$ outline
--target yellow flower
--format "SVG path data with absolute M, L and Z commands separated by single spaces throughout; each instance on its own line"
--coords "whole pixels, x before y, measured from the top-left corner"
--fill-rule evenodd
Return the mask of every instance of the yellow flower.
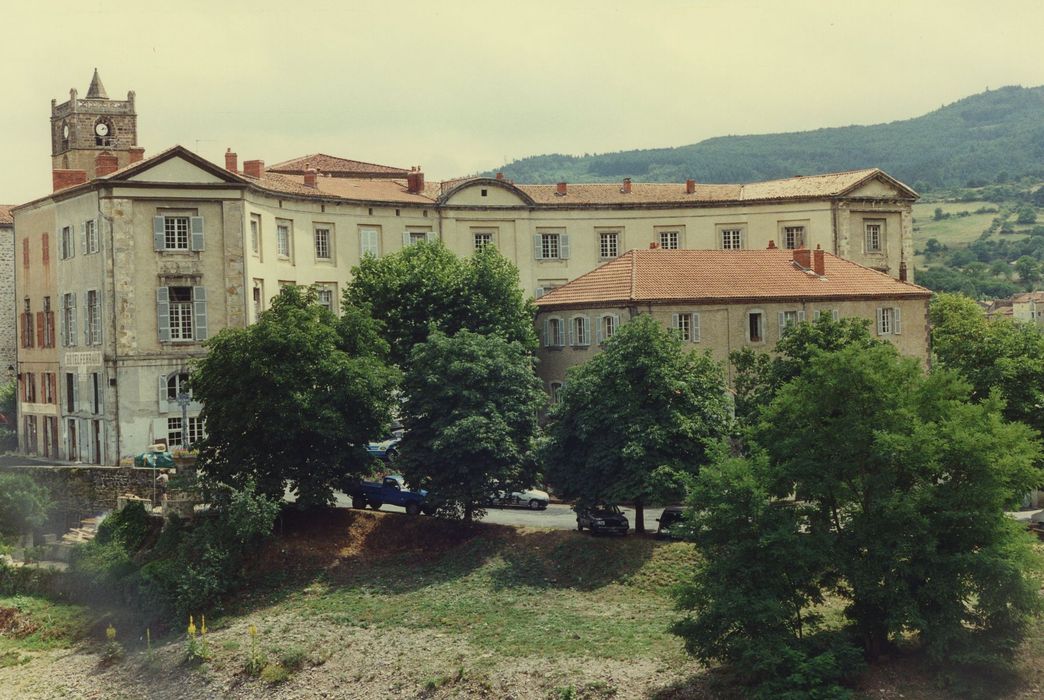
M 257 629 L 255 625 L 251 624 L 248 628 L 248 634 L 252 637 L 256 637 L 257 633 Z
M 205 615 L 201 615 L 201 634 L 205 636 L 207 632 L 207 630 L 205 620 Z
M 193 617 L 190 614 L 189 626 L 188 624 L 187 632 L 189 636 L 195 638 L 197 633 L 197 629 L 195 625 Z
M 115 640 L 116 636 L 116 630 L 111 623 L 109 624 L 106 630 L 106 636 L 109 641 Z

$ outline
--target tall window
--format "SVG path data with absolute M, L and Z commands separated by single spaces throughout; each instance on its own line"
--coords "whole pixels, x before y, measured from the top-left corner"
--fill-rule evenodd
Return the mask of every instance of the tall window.
M 99 243 L 98 234 L 96 226 L 96 221 L 92 219 L 84 221 L 84 245 L 85 247 L 84 254 L 89 254 L 98 252 L 99 248 Z
M 168 401 L 175 402 L 180 394 L 185 393 L 191 397 L 191 391 L 189 385 L 189 373 L 176 373 L 169 376 L 167 380 L 167 389 L 166 393 Z
M 77 411 L 78 387 L 78 379 L 76 373 L 66 373 L 65 378 L 66 390 L 65 395 L 66 413 L 73 413 Z
M 170 340 L 193 340 L 193 316 L 192 287 L 169 287 L 170 317 Z
M 76 345 L 76 308 L 75 295 L 71 293 L 63 294 L 62 319 L 63 346 L 70 347 Z
M 679 248 L 679 231 L 661 231 L 659 234 L 659 242 L 662 249 L 674 250 Z
M 62 228 L 61 233 L 61 259 L 68 259 L 73 257 L 75 253 L 74 239 L 71 227 L 67 226 Z
M 607 259 L 618 257 L 619 252 L 619 232 L 603 232 L 599 234 L 599 250 L 600 258 Z
M 27 296 L 24 300 L 24 309 L 21 315 L 21 348 L 32 348 L 34 345 L 34 322 L 31 310 L 31 304 L 30 300 Z
M 257 320 L 263 311 L 263 282 L 256 279 L 252 291 L 252 297 L 254 312 L 254 319 Z
M 361 256 L 365 256 L 370 255 L 374 257 L 379 257 L 379 230 L 374 228 L 362 228 L 360 231 L 360 238 Z
M 759 343 L 764 341 L 764 316 L 762 312 L 749 312 L 747 316 L 748 328 L 748 340 L 753 343 Z
M 479 251 L 485 249 L 485 248 L 493 245 L 493 236 L 492 232 L 486 231 L 476 231 L 474 234 L 474 250 Z
M 692 340 L 692 318 L 691 314 L 673 314 L 673 328 L 680 339 L 687 342 Z
M 277 244 L 277 254 L 283 257 L 290 257 L 290 228 L 288 223 L 278 223 L 276 232 Z
M 571 342 L 572 346 L 586 346 L 590 345 L 590 332 L 589 319 L 585 316 L 576 316 L 571 321 L 571 326 L 570 330 Z
M 331 259 L 331 245 L 330 228 L 316 228 L 314 232 L 315 240 L 315 255 L 318 260 L 327 260 Z
M 101 387 L 100 374 L 96 372 L 91 374 L 91 393 L 92 413 L 97 414 L 101 414 Z
M 199 417 L 188 417 L 187 436 L 183 426 L 182 418 L 178 417 L 169 417 L 167 421 L 168 432 L 167 439 L 168 448 L 179 447 L 188 447 L 199 442 L 205 437 L 203 419 Z
M 565 345 L 564 332 L 564 324 L 563 319 L 553 318 L 546 320 L 545 333 L 545 345 L 548 347 L 561 347 Z
M 170 250 L 189 250 L 189 240 L 190 222 L 188 216 L 164 216 L 164 239 L 165 249 Z
M 251 250 L 254 255 L 259 255 L 260 249 L 260 222 L 258 217 L 252 215 L 250 222 Z
M 23 376 L 23 398 L 26 403 L 36 403 L 37 398 L 35 374 L 31 372 L 26 372 Z
M 877 308 L 877 329 L 878 335 L 899 335 L 901 332 L 901 322 L 900 309 L 896 307 Z
M 322 286 L 317 289 L 317 302 L 329 311 L 334 312 L 334 290 L 329 286 Z
M 783 246 L 787 249 L 796 249 L 805 246 L 805 227 L 802 225 L 783 226 Z
M 882 221 L 867 221 L 865 224 L 865 246 L 866 252 L 880 252 L 882 249 L 882 237 L 884 225 Z
M 612 315 L 604 315 L 599 320 L 600 339 L 603 341 L 607 340 L 613 336 L 617 329 L 617 317 Z
M 541 259 L 557 259 L 561 257 L 560 234 L 554 233 L 545 233 L 541 235 Z
M 98 298 L 98 292 L 94 290 L 87 291 L 87 297 L 86 340 L 87 345 L 95 345 L 100 344 L 100 308 Z
M 550 402 L 554 405 L 560 403 L 560 395 L 563 384 L 559 382 L 551 382 L 549 385 L 550 393 Z
M 44 306 L 43 317 L 43 347 L 50 348 L 55 347 L 55 320 L 54 313 L 51 307 L 51 296 L 45 296 L 43 306 Z
M 729 250 L 736 250 L 742 248 L 742 229 L 734 227 L 732 228 L 725 228 L 721 230 L 722 244 L 722 249 Z
M 42 259 L 42 263 L 48 266 L 50 259 L 49 233 L 43 232 L 41 237 Z

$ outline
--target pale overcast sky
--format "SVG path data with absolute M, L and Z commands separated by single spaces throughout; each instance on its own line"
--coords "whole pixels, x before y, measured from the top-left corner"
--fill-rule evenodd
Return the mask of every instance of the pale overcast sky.
M 150 155 L 177 142 L 218 163 L 228 145 L 243 159 L 260 158 L 269 163 L 316 152 L 399 166 L 422 165 L 429 177 L 441 179 L 493 168 L 509 159 L 552 152 L 579 153 L 681 145 L 718 135 L 775 132 L 890 121 L 915 116 L 989 87 L 1044 84 L 1044 3 L 1039 0 L 877 0 L 870 2 L 699 0 L 464 2 L 359 2 L 315 0 L 77 2 L 22 3 L 6 0 L 0 12 L 4 49 L 0 72 L 4 89 L 0 202 L 16 203 L 46 194 L 50 188 L 49 100 L 65 101 L 72 86 L 84 95 L 96 65 L 112 99 L 137 91 L 139 142 Z

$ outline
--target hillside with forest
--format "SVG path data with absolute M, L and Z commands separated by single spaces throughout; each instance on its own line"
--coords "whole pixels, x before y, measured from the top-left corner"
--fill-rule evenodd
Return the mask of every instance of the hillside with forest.
M 818 129 L 813 131 L 757 135 L 716 137 L 685 146 L 577 156 L 557 154 L 535 156 L 517 160 L 496 169 L 511 180 L 536 183 L 613 181 L 626 177 L 649 182 L 681 181 L 691 177 L 703 182 L 748 182 L 796 175 L 879 167 L 924 193 L 934 187 L 957 186 L 972 187 L 1029 176 L 1044 180 L 1044 86 L 1029 88 L 1010 86 L 970 96 L 919 117 L 883 124 Z

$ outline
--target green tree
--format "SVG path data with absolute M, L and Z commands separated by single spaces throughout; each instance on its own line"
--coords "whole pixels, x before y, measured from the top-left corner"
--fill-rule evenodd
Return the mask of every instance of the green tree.
M 935 221 L 939 221 L 947 218 L 947 214 L 945 213 L 941 207 L 935 208 L 933 217 Z
M 550 481 L 564 498 L 634 503 L 636 511 L 635 531 L 644 531 L 643 507 L 646 502 L 666 492 L 676 497 L 686 475 L 694 474 L 706 460 L 707 443 L 727 435 L 732 429 L 732 407 L 721 367 L 706 354 L 684 351 L 680 340 L 650 315 L 641 315 L 627 323 L 605 344 L 604 350 L 585 363 L 570 370 L 558 405 L 551 411 L 542 460 Z
M 1037 214 L 1036 209 L 1032 206 L 1026 205 L 1019 208 L 1017 214 L 1017 224 L 1024 225 L 1031 225 L 1036 223 L 1037 219 Z
M 252 481 L 263 495 L 281 499 L 287 483 L 303 506 L 331 502 L 334 489 L 345 480 L 368 472 L 372 461 L 365 449 L 367 442 L 380 436 L 389 424 L 398 373 L 384 363 L 374 323 L 356 310 L 348 310 L 341 320 L 316 303 L 314 291 L 287 286 L 256 323 L 244 329 L 225 329 L 207 342 L 208 355 L 196 363 L 191 378 L 193 395 L 202 402 L 207 435 L 200 449 L 199 462 L 208 480 L 243 488 Z
M 380 258 L 369 256 L 353 271 L 353 281 L 345 288 L 344 306 L 365 309 L 381 324 L 382 335 L 390 345 L 392 362 L 405 368 L 413 347 L 425 341 L 433 329 L 451 335 L 463 329 L 486 334 L 497 334 L 506 340 L 519 342 L 528 349 L 536 347 L 533 319 L 535 308 L 520 290 L 517 268 L 490 246 L 467 258 L 459 258 L 440 243 L 420 243 L 409 246 L 398 253 Z
M 410 484 L 428 489 L 443 511 L 451 511 L 469 522 L 481 512 L 480 505 L 496 490 L 510 484 L 531 485 L 533 474 L 533 453 L 538 411 L 546 397 L 534 372 L 533 358 L 519 342 L 510 342 L 497 335 L 484 335 L 463 330 L 450 337 L 437 330 L 413 349 L 404 382 L 406 398 L 401 415 L 406 432 L 400 448 L 399 467 Z
M 17 403 L 16 399 L 17 393 L 17 381 L 0 384 L 0 413 L 4 414 L 10 422 L 7 426 L 0 425 L 0 452 L 17 449 L 17 434 L 15 430 L 16 412 Z
M 1027 287 L 1031 287 L 1040 280 L 1040 265 L 1037 260 L 1030 256 L 1024 255 L 1015 261 L 1014 266 L 1019 278 Z
M 25 474 L 0 473 L 0 536 L 7 537 L 25 534 L 43 525 L 53 504 L 49 491 Z
M 932 347 L 935 364 L 959 372 L 972 386 L 972 398 L 979 401 L 987 399 L 994 390 L 999 391 L 1006 402 L 1003 411 L 1006 419 L 1025 423 L 1044 433 L 1044 335 L 1037 326 L 1001 319 L 987 319 L 981 307 L 972 300 L 960 294 L 938 294 L 931 303 L 929 317 L 932 329 Z

